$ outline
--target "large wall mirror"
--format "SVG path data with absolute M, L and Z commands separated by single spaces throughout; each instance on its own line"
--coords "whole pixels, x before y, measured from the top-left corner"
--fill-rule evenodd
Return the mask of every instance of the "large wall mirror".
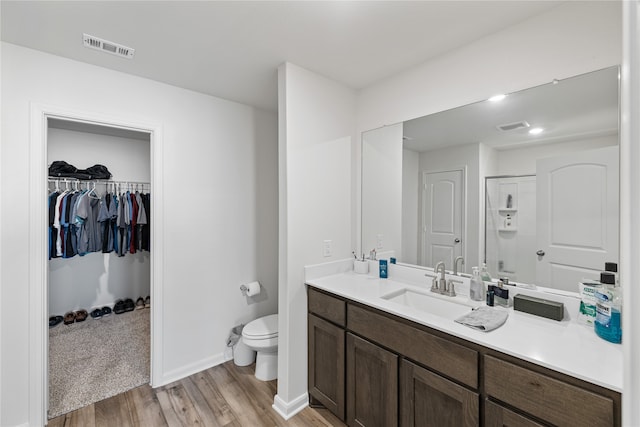
M 577 282 L 584 278 L 596 278 L 605 261 L 618 261 L 619 173 L 619 68 L 612 67 L 543 85 L 362 133 L 362 250 L 393 251 L 398 261 L 407 264 L 430 267 L 442 260 L 450 271 L 456 257 L 463 257 L 462 271 L 470 272 L 472 267 L 486 262 L 492 276 L 570 291 L 577 291 Z

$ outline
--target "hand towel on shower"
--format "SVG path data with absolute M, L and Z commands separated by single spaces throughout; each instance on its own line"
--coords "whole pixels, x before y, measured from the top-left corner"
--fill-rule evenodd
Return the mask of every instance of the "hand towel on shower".
M 496 329 L 506 322 L 509 313 L 505 310 L 482 306 L 475 309 L 469 313 L 455 320 L 455 322 L 468 326 L 472 328 L 486 332 Z

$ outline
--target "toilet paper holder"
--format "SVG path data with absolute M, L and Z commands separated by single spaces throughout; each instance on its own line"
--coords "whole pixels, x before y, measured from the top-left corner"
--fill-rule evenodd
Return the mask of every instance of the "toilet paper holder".
M 250 297 L 253 296 L 260 294 L 261 291 L 259 282 L 255 281 L 250 283 L 241 285 L 240 288 L 242 295 Z

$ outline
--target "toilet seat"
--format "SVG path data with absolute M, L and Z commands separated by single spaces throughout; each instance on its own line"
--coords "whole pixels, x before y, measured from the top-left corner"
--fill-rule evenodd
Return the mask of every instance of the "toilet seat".
M 272 314 L 274 315 L 265 316 L 254 320 L 250 322 L 243 328 L 242 335 L 247 338 L 253 340 L 277 338 L 278 334 L 278 314 Z
M 255 375 L 257 379 L 264 381 L 270 381 L 277 378 L 277 373 L 278 357 L 277 353 L 278 349 L 278 314 L 273 314 L 256 319 L 250 322 L 243 328 L 242 335 L 242 342 L 249 348 L 257 352 L 256 360 Z

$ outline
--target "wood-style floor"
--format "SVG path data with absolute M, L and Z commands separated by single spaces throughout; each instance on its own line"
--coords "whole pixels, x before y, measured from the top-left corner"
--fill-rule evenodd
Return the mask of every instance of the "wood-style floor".
M 313 409 L 308 407 L 286 422 L 271 407 L 276 391 L 276 381 L 264 382 L 255 379 L 253 367 L 237 367 L 232 360 L 176 382 L 154 389 L 147 385 L 142 386 L 50 420 L 48 425 L 52 427 L 69 426 L 91 427 L 110 426 L 124 427 L 129 426 L 209 426 L 232 427 L 245 426 L 249 427 L 296 426 L 346 426 L 326 409 Z

